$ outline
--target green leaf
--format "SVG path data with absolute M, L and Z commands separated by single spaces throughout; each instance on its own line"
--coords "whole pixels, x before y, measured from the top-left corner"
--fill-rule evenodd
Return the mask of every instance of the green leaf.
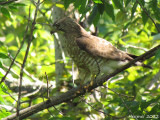
M 145 25 L 148 19 L 148 17 L 144 11 L 142 11 L 142 20 L 144 25 Z
M 143 7 L 145 5 L 145 1 L 143 0 L 138 0 Z
M 126 14 L 124 12 L 120 11 L 116 14 L 116 22 L 119 23 L 117 22 L 124 23 L 127 19 L 126 18 Z
M 104 14 L 103 13 L 105 9 L 104 4 L 97 4 L 98 10 L 100 14 Z
M 81 13 L 85 13 L 86 10 L 87 12 L 86 5 L 87 4 L 82 4 L 79 9 L 80 14 Z M 84 1 L 84 3 L 85 3 L 85 2 Z
M 9 57 L 3 53 L 0 53 L 0 58 L 5 59 L 7 59 Z
M 148 115 L 154 118 L 154 119 L 158 119 L 159 117 L 158 113 L 159 115 L 160 113 L 160 103 L 157 103 L 152 109 L 151 111 L 147 113 Z M 151 116 L 151 115 L 152 115 L 153 116 Z
M 13 6 L 27 6 L 23 3 L 14 3 Z
M 143 101 L 141 101 L 140 107 L 142 111 L 146 109 L 151 103 L 152 102 L 148 102 L 145 100 Z
M 125 3 L 126 8 L 128 5 L 131 1 L 132 0 L 127 0 Z
M 156 51 L 155 56 L 155 60 L 158 60 L 160 57 L 160 49 Z
M 138 4 L 139 3 L 135 2 L 132 8 L 131 15 L 131 21 L 133 19 L 134 15 L 135 12 Z
M 105 11 L 108 15 L 109 16 L 111 17 L 113 21 L 115 21 L 114 10 L 113 6 L 110 4 L 106 2 L 105 5 Z
M 94 16 L 93 22 L 94 26 L 96 26 L 98 22 L 100 17 L 100 13 L 98 11 L 95 17 Z
M 127 29 L 128 27 L 131 23 L 132 22 L 129 22 L 125 24 L 124 29 Z
M 151 3 L 150 7 L 151 7 L 154 13 L 154 17 L 155 16 L 157 20 L 160 20 L 160 13 L 159 15 L 160 11 L 160 8 L 158 8 L 157 1 L 158 0 L 152 0 Z
M 2 63 L 0 60 L 0 68 L 3 68 Z
M 80 13 L 84 13 L 86 9 L 86 6 L 88 2 L 88 0 L 76 0 L 74 4 L 77 9 L 78 7 L 78 9 Z
M 90 24 L 94 23 L 92 24 L 96 25 L 99 19 L 100 15 L 98 11 L 97 5 L 95 5 L 88 19 L 88 23 Z
M 76 8 L 80 8 L 81 4 L 81 0 L 75 0 L 74 3 L 74 7 Z
M 93 3 L 102 4 L 102 1 L 100 0 L 92 0 L 95 2 Z
M 14 6 L 9 6 L 9 9 L 13 11 L 18 11 L 18 8 Z
M 64 1 L 64 6 L 66 10 L 70 4 L 74 2 L 74 0 L 62 0 Z
M 10 14 L 8 10 L 6 8 L 2 7 L 1 10 L 2 13 L 5 17 L 10 18 L 11 18 Z
M 149 101 L 142 101 L 140 106 L 141 110 L 144 110 L 149 106 L 154 103 L 158 103 L 156 102 L 160 100 L 160 96 L 158 96 L 158 97 L 153 99 Z
M 123 6 L 123 4 L 119 1 L 121 0 L 112 0 L 112 1 L 116 7 L 122 11 L 124 11 Z

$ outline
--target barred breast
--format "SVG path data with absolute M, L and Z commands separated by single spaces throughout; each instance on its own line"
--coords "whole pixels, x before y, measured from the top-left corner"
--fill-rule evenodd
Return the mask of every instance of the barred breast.
M 96 74 L 100 71 L 99 69 L 99 65 L 103 64 L 102 63 L 102 59 L 98 59 L 94 56 L 93 56 L 86 52 L 80 49 L 75 40 L 74 42 L 74 39 L 76 38 L 73 38 L 74 36 L 71 37 L 70 35 L 70 38 L 66 38 L 65 41 L 66 49 L 69 55 L 75 63 L 77 65 L 78 69 L 83 69 L 91 73 L 92 74 Z

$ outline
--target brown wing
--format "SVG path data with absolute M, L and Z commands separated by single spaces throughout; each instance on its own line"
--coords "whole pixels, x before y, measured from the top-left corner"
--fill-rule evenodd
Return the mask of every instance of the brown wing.
M 115 47 L 109 42 L 101 38 L 94 36 L 90 35 L 86 35 L 78 38 L 76 38 L 76 41 L 79 47 L 83 50 L 95 56 L 97 56 L 108 59 L 117 60 L 132 60 L 133 58 L 131 57 L 126 53 L 120 50 Z

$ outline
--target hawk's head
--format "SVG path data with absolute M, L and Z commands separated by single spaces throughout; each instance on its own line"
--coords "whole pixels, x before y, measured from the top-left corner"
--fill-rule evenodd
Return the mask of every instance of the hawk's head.
M 53 33 L 58 31 L 62 31 L 66 33 L 70 33 L 75 32 L 79 30 L 80 30 L 80 25 L 75 21 L 69 17 L 65 17 L 65 18 L 60 19 L 55 22 L 52 27 L 54 28 L 52 28 L 53 30 L 51 32 L 52 35 Z

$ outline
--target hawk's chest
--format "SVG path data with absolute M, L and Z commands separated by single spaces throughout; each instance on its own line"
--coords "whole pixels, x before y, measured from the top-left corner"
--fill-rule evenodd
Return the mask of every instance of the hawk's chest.
M 91 63 L 92 64 L 95 60 L 95 58 L 88 53 L 81 49 L 79 47 L 76 42 L 76 37 L 74 36 L 69 36 L 69 37 L 67 36 L 65 40 L 65 47 L 69 55 L 77 65 L 77 66 L 82 67 L 89 67 Z
M 70 57 L 74 60 L 78 61 L 79 57 L 81 57 L 86 54 L 85 51 L 81 50 L 77 44 L 75 39 L 77 39 L 73 36 L 68 36 L 70 37 L 64 37 L 66 38 L 64 42 L 65 42 L 65 47 Z

